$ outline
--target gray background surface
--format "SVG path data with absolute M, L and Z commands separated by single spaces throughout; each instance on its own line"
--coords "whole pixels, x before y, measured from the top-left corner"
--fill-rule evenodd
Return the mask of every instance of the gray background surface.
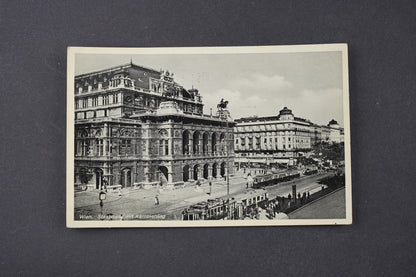
M 0 169 L 1 176 L 0 272 L 2 276 L 224 276 L 332 276 L 415 276 L 415 183 L 415 74 L 415 1 L 210 1 L 206 3 L 202 1 L 73 1 L 0 1 L 1 32 Z M 65 229 L 66 46 L 126 46 L 137 47 L 267 45 L 337 43 L 349 43 L 350 90 L 353 178 L 353 226 L 156 229 Z

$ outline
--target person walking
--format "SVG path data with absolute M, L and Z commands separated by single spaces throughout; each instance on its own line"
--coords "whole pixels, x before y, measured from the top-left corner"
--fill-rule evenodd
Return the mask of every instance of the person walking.
M 154 199 L 155 205 L 159 205 L 159 199 L 157 194 Z

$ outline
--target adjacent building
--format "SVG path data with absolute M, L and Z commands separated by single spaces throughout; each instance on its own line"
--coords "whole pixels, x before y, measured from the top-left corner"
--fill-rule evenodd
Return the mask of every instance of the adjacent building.
M 343 132 L 336 121 L 332 119 L 328 126 L 321 126 L 313 123 L 309 120 L 294 116 L 291 109 L 284 107 L 277 116 L 263 117 L 249 117 L 236 119 L 235 134 L 235 143 L 236 163 L 240 165 L 257 163 L 260 164 L 283 164 L 292 165 L 296 164 L 298 158 L 307 155 L 311 150 L 313 145 L 322 141 L 333 142 L 339 142 L 343 141 Z
M 124 187 L 154 185 L 176 185 L 193 180 L 218 178 L 233 174 L 234 155 L 233 146 L 234 142 L 233 131 L 235 123 L 225 110 L 221 110 L 215 115 L 204 115 L 202 98 L 197 89 L 186 89 L 174 81 L 173 74 L 167 71 L 156 70 L 130 63 L 124 65 L 75 76 L 75 185 L 85 185 L 91 189 L 100 189 L 103 185 Z

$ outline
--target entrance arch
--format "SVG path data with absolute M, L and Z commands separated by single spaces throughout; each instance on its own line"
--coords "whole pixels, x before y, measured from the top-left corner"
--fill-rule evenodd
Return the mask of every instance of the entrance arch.
M 158 170 L 163 174 L 159 174 L 159 180 L 160 180 L 162 185 L 167 183 L 168 181 L 168 168 L 165 166 L 159 166 Z
M 204 179 L 208 179 L 209 173 L 209 165 L 207 164 L 205 164 L 203 168 L 203 177 Z
M 93 172 L 94 172 L 95 180 L 95 187 L 96 189 L 100 189 L 103 184 L 103 171 L 99 168 L 95 168 Z
M 129 168 L 124 168 L 121 172 L 121 184 L 123 188 L 124 188 L 128 187 L 132 185 L 132 178 L 131 169 Z
M 198 164 L 194 166 L 193 171 L 194 180 L 198 180 L 199 176 L 198 177 L 199 170 L 199 166 Z
M 87 184 L 88 182 L 88 170 L 85 168 L 81 168 L 79 171 L 79 177 L 81 184 Z
M 226 165 L 225 167 L 225 162 L 223 162 L 222 164 L 221 162 L 220 170 L 220 174 L 223 178 L 225 175 L 225 171 Z
M 189 165 L 185 165 L 183 168 L 183 181 L 186 182 L 189 180 Z

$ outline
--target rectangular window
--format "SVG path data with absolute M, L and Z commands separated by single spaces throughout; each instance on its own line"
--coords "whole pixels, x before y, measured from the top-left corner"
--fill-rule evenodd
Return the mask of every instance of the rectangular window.
M 159 155 L 163 155 L 163 140 L 160 140 L 159 143 Z
M 129 139 L 122 139 L 121 142 L 121 146 L 119 152 L 122 155 L 126 155 L 131 154 L 131 140 Z
M 82 106 L 83 108 L 87 108 L 88 106 L 88 100 L 87 99 L 83 99 L 82 102 Z
M 92 100 L 92 106 L 94 107 L 98 106 L 98 97 L 93 97 Z

